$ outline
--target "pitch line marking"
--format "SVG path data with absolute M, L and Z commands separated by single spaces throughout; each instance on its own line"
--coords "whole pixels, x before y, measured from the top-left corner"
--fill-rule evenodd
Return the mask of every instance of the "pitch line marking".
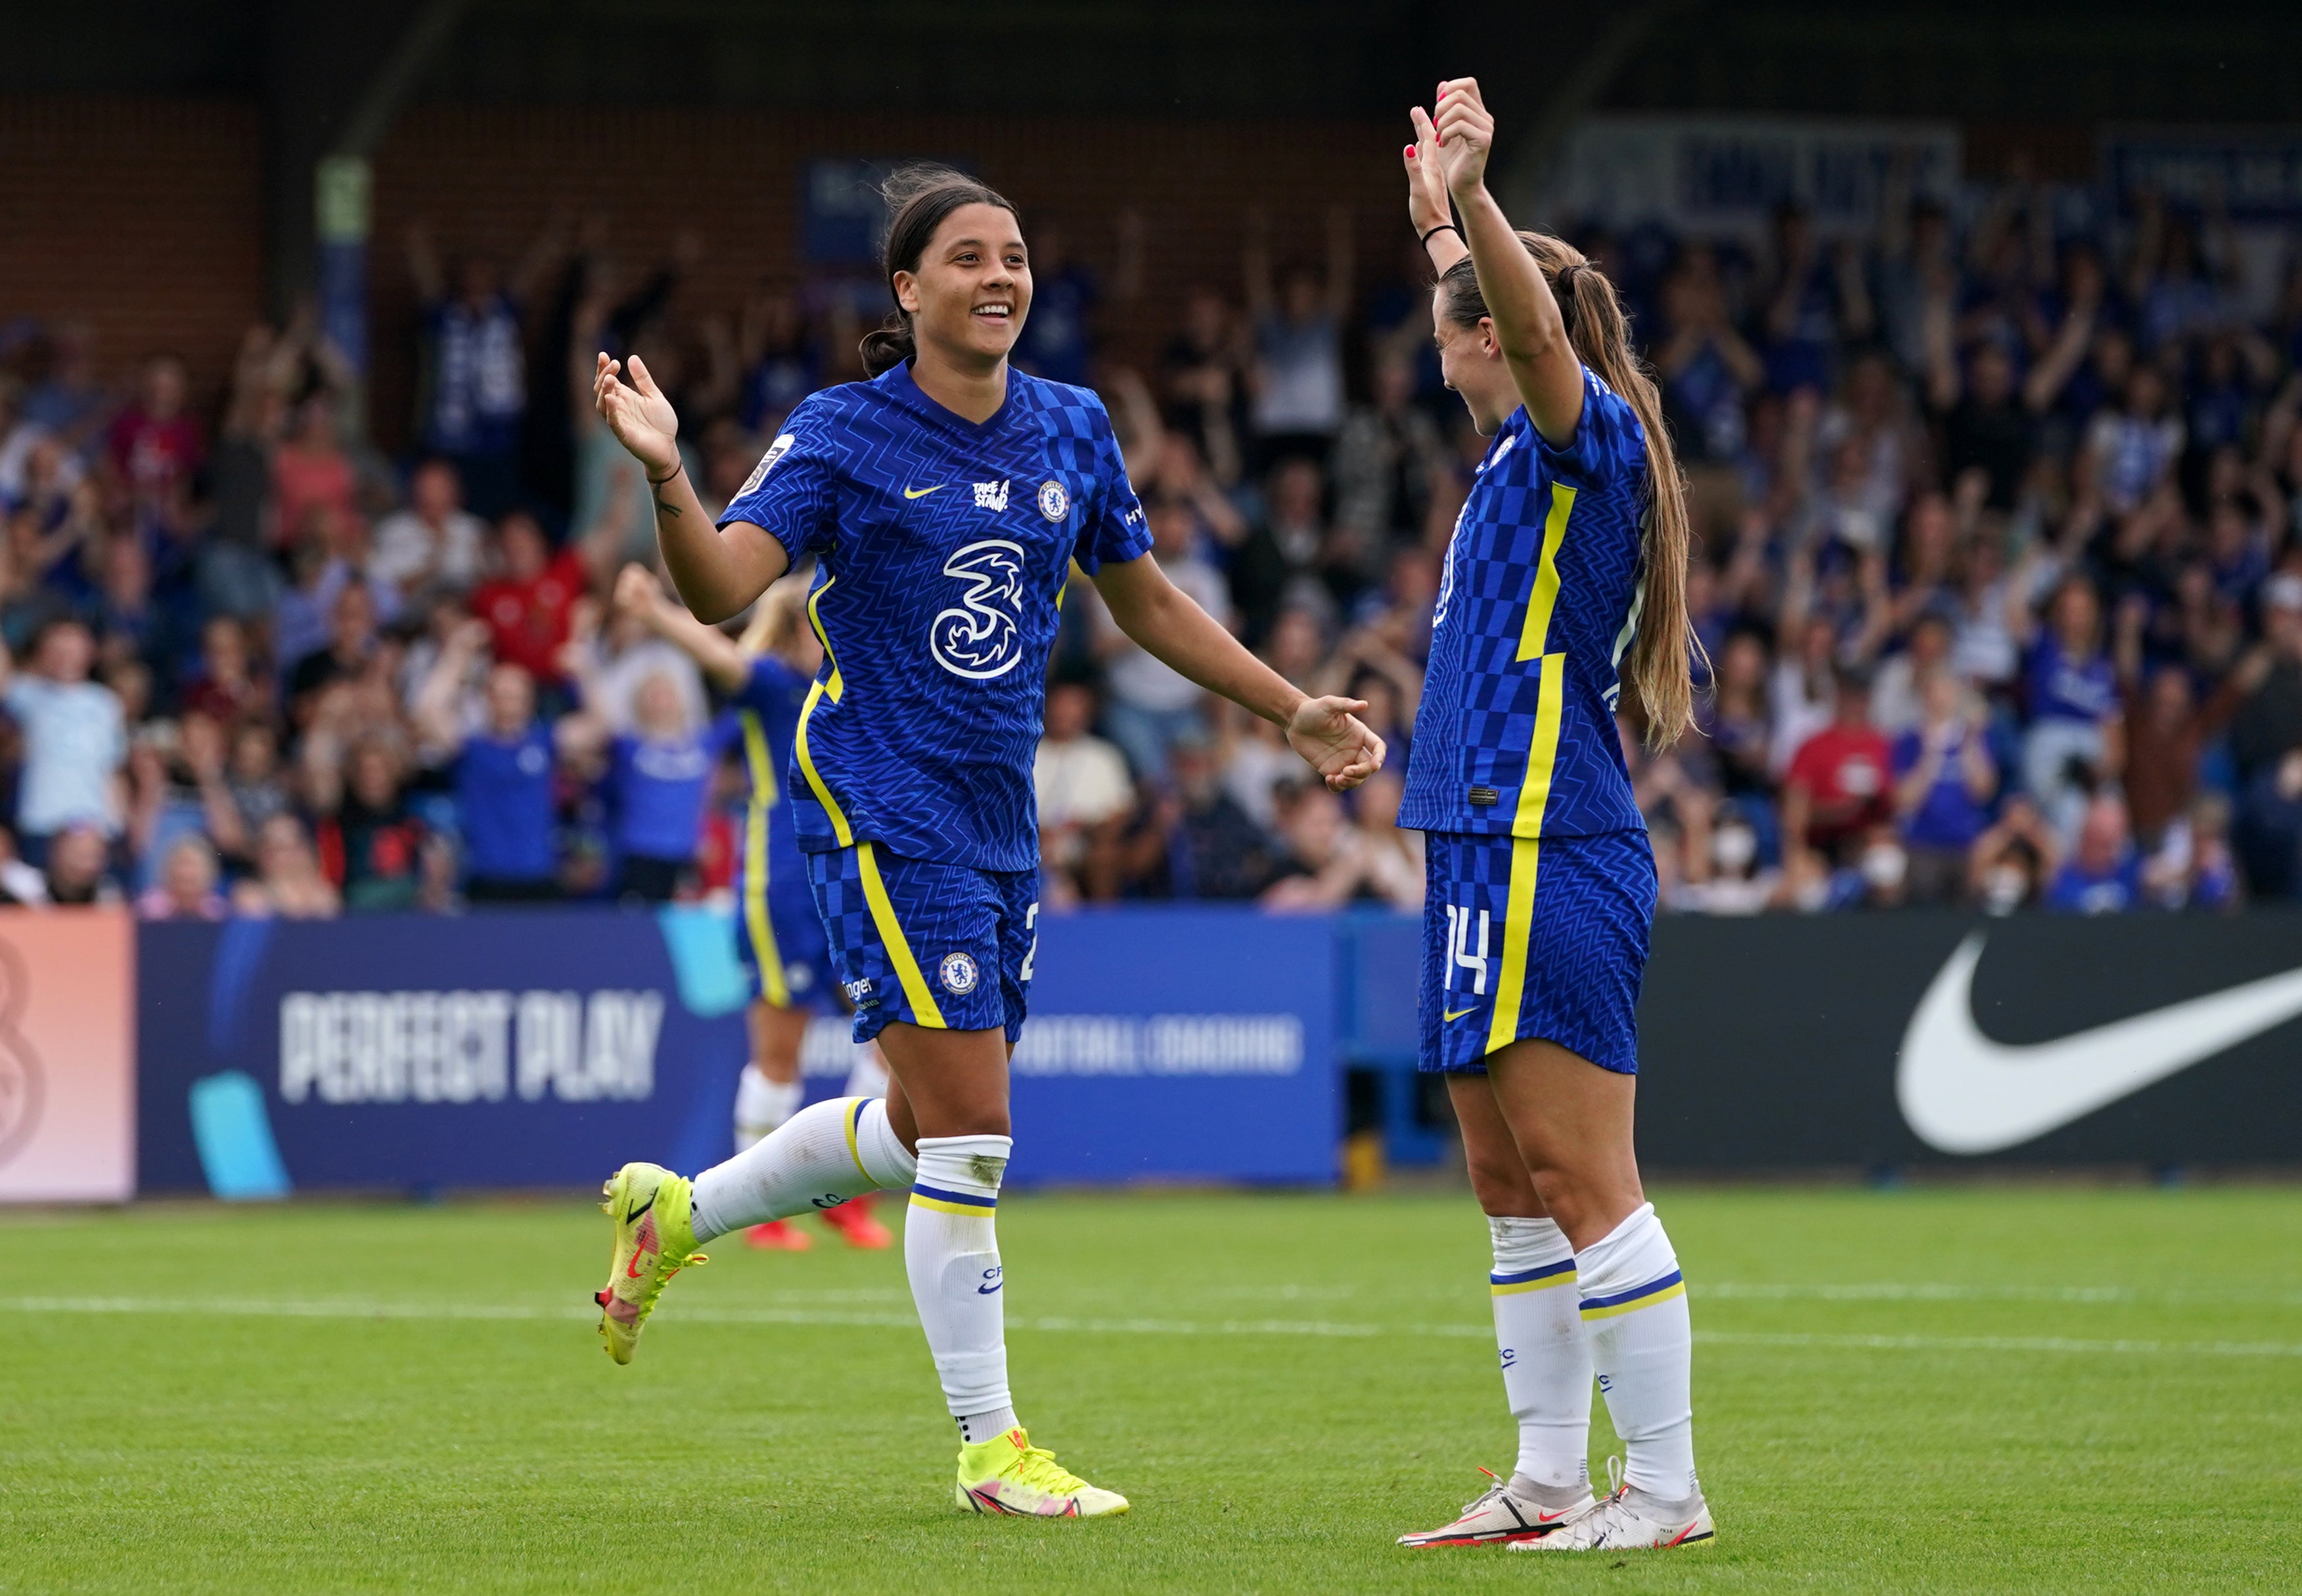
M 588 1321 L 596 1317 L 596 1308 L 478 1304 L 416 1305 L 375 1300 L 219 1299 L 116 1298 L 28 1298 L 16 1304 L 19 1311 L 60 1315 L 220 1315 L 231 1317 L 533 1322 Z M 1882 1335 L 1792 1332 L 1696 1331 L 1697 1342 L 1715 1345 L 1860 1350 L 2302 1357 L 2302 1344 L 2053 1337 Z M 1397 1325 L 1285 1320 L 1175 1321 L 1143 1318 L 1010 1317 L 1011 1329 L 1052 1333 L 1160 1334 L 1178 1337 L 1255 1335 L 1354 1339 L 1390 1336 L 1489 1340 L 1491 1326 L 1459 1323 Z M 912 1314 L 837 1313 L 795 1309 L 721 1309 L 682 1308 L 675 1322 L 721 1325 L 767 1324 L 858 1328 L 917 1329 Z

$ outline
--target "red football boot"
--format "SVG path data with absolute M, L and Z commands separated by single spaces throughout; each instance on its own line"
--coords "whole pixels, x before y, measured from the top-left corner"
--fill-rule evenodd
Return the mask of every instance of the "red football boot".
M 867 1194 L 834 1207 L 820 1211 L 824 1222 L 840 1234 L 850 1247 L 868 1250 L 884 1249 L 891 1246 L 894 1239 L 888 1228 L 873 1217 L 870 1211 L 873 1197 Z

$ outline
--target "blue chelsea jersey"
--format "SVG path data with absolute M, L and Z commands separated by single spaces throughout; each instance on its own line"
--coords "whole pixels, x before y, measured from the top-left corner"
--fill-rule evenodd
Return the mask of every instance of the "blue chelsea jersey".
M 746 857 L 756 844 L 775 856 L 792 858 L 795 839 L 790 803 L 785 802 L 784 773 L 789 766 L 798 718 L 811 685 L 809 677 L 769 654 L 752 659 L 744 683 L 728 702 L 734 724 L 726 736 L 739 749 L 751 789 L 748 808 L 755 819 L 745 827 Z
M 1092 392 L 1010 371 L 1005 402 L 988 421 L 974 424 L 928 399 L 901 365 L 872 381 L 827 389 L 801 402 L 720 522 L 752 522 L 780 540 L 793 559 L 819 557 L 808 610 L 827 656 L 794 728 L 789 785 L 799 846 L 821 853 L 870 840 L 901 856 L 1004 872 L 1036 868 L 1039 850 L 1031 769 L 1043 717 L 1046 667 L 1058 625 L 1058 601 L 1073 559 L 1088 573 L 1147 553 L 1150 541 L 1103 404 Z
M 1651 498 L 1642 427 L 1631 407 L 1586 368 L 1583 412 L 1573 441 L 1562 449 L 1543 440 L 1522 407 L 1500 428 L 1480 467 L 1449 544 L 1399 825 L 1427 831 L 1532 837 L 1598 835 L 1644 827 L 1626 774 L 1615 718 L 1619 666 L 1635 633 L 1642 525 Z

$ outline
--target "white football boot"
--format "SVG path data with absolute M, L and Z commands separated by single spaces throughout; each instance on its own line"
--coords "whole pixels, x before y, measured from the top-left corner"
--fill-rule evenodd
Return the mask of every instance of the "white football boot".
M 1458 1519 L 1432 1531 L 1407 1533 L 1399 1537 L 1398 1545 L 1419 1549 L 1516 1544 L 1541 1539 L 1594 1504 L 1586 1486 L 1545 1487 L 1516 1476 L 1507 1481 L 1484 1468 L 1480 1470 L 1497 1483 L 1465 1508 Z
M 1713 1522 L 1700 1492 L 1680 1503 L 1665 1502 L 1621 1483 L 1621 1459 L 1609 1459 L 1610 1491 L 1540 1539 L 1512 1542 L 1512 1550 L 1603 1550 L 1690 1547 L 1711 1544 L 1716 1535 Z

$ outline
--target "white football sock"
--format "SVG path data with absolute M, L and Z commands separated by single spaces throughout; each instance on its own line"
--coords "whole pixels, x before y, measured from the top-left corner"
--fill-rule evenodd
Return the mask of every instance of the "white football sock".
M 1519 1431 L 1515 1476 L 1544 1487 L 1588 1486 L 1588 1435 L 1593 1371 L 1578 1306 L 1576 1262 L 1571 1247 L 1555 1222 L 1548 1218 L 1489 1217 L 1493 1255 L 1491 1301 L 1507 1398 Z
M 1626 1449 L 1626 1483 L 1668 1503 L 1699 1495 L 1693 1453 L 1691 1402 L 1691 1323 L 1677 1259 L 1651 1204 L 1644 1204 L 1607 1236 L 1576 1254 L 1581 1310 L 1600 1391 Z
M 752 1063 L 741 1071 L 735 1105 L 735 1141 L 737 1151 L 745 1150 L 787 1121 L 799 1110 L 804 1096 L 804 1081 L 796 1079 L 787 1083 L 771 1080 Z
M 749 1225 L 831 1205 L 874 1189 L 905 1186 L 913 1179 L 913 1162 L 887 1122 L 886 1104 L 879 1099 L 829 1099 L 802 1110 L 758 1143 L 694 1178 L 691 1220 L 699 1242 Z
M 998 1190 L 1012 1143 L 1006 1136 L 920 1138 L 916 1174 L 904 1229 L 905 1263 L 915 1302 L 948 1406 L 966 1443 L 987 1441 L 1015 1425 L 1004 1342 L 1004 1275 L 996 1243 L 995 1214 Z

